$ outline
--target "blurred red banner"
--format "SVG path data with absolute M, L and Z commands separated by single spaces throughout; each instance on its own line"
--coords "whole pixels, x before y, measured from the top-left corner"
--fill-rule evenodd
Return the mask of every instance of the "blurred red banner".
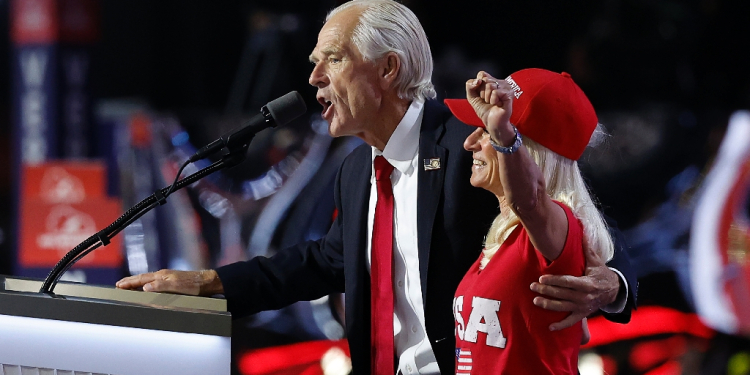
M 69 251 L 89 237 L 110 224 L 120 216 L 121 205 L 119 200 L 105 197 L 105 169 L 102 164 L 94 162 L 51 162 L 33 166 L 24 166 L 22 176 L 22 189 L 20 207 L 20 246 L 18 258 L 20 265 L 24 267 L 42 267 L 53 266 Z M 81 260 L 78 265 L 85 267 L 118 267 L 122 261 L 121 244 L 118 237 L 114 237 L 109 246 L 96 250 Z

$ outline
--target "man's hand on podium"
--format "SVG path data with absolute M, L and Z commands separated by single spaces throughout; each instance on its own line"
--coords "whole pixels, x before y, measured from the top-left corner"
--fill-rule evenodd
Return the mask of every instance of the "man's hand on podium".
M 141 274 L 123 278 L 116 283 L 116 288 L 123 289 L 133 290 L 141 288 L 145 291 L 150 292 L 164 292 L 190 295 L 209 296 L 219 294 L 223 294 L 223 286 L 215 270 L 188 271 L 180 271 L 163 269 L 156 272 Z

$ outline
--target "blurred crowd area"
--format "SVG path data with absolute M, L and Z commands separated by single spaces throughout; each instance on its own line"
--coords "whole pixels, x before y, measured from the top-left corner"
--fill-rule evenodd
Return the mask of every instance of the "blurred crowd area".
M 610 137 L 582 157 L 580 165 L 604 213 L 616 220 L 629 245 L 630 257 L 639 274 L 639 312 L 653 307 L 669 309 L 662 318 L 685 323 L 674 330 L 631 332 L 587 349 L 610 374 L 750 374 L 750 346 L 746 338 L 696 328 L 689 264 L 690 233 L 698 195 L 734 111 L 750 108 L 750 3 L 743 1 L 702 0 L 504 1 L 451 1 L 403 0 L 420 18 L 431 44 L 435 65 L 433 79 L 440 99 L 464 97 L 464 82 L 482 69 L 500 78 L 528 66 L 568 72 L 588 95 Z M 327 11 L 341 2 L 328 0 L 196 1 L 103 0 L 97 3 L 99 35 L 89 46 L 88 85 L 91 124 L 85 145 L 75 154 L 66 154 L 64 144 L 49 160 L 103 160 L 107 169 L 107 193 L 121 200 L 123 211 L 172 182 L 180 165 L 196 150 L 254 116 L 265 103 L 295 89 L 305 98 L 309 112 L 285 127 L 263 131 L 252 142 L 245 161 L 175 193 L 165 206 L 158 207 L 122 232 L 123 264 L 114 270 L 112 278 L 164 268 L 199 269 L 273 253 L 286 246 L 323 235 L 334 216 L 332 182 L 339 162 L 362 141 L 351 138 L 331 139 L 320 116 L 314 88 L 306 83 L 311 67 L 308 59 Z M 262 373 L 250 364 L 258 350 L 313 341 L 342 339 L 341 300 L 342 295 L 257 315 L 234 325 L 235 373 Z M 12 74 L 16 51 L 11 35 L 11 1 L 0 0 L 0 87 L 0 160 L 0 274 L 17 274 L 19 178 L 18 145 L 14 140 L 14 94 Z M 210 160 L 187 167 L 185 175 L 207 165 Z M 284 373 L 282 368 L 264 373 Z

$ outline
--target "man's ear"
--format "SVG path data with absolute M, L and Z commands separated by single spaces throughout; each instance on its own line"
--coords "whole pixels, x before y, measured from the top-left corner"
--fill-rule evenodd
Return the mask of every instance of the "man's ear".
M 400 68 L 401 62 L 399 56 L 394 52 L 388 52 L 382 59 L 379 68 L 379 76 L 381 83 L 382 89 L 387 89 L 391 87 L 400 73 Z

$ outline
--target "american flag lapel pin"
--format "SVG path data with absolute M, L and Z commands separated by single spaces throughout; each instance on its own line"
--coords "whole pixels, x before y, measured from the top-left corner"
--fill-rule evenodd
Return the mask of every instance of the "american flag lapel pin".
M 423 160 L 424 164 L 424 170 L 428 171 L 432 170 L 436 170 L 440 169 L 440 158 L 428 158 Z

